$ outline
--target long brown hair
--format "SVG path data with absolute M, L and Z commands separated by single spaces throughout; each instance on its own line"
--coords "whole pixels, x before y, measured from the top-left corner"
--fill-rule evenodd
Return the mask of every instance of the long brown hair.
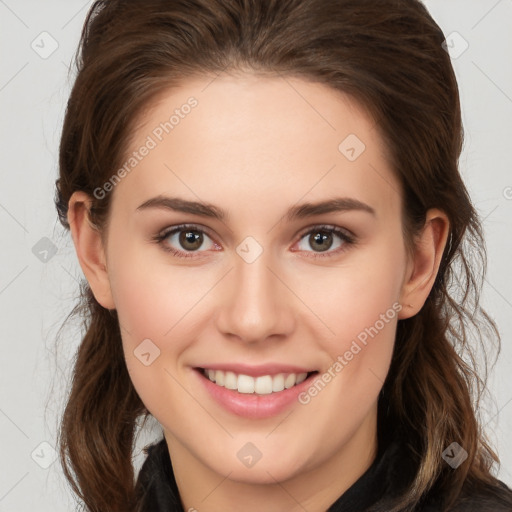
M 158 94 L 190 77 L 247 71 L 297 77 L 321 83 L 350 95 L 368 110 L 388 149 L 391 164 L 402 185 L 404 238 L 410 248 L 429 208 L 439 207 L 450 219 L 450 233 L 437 278 L 425 305 L 415 317 L 399 321 L 393 360 L 383 389 L 390 411 L 389 421 L 399 430 L 417 468 L 408 485 L 386 510 L 411 511 L 433 486 L 443 491 L 448 508 L 469 485 L 501 494 L 490 469 L 498 460 L 486 441 L 476 415 L 487 371 L 477 368 L 475 353 L 479 344 L 494 338 L 499 353 L 499 335 L 494 323 L 478 304 L 487 261 L 480 222 L 457 169 L 463 138 L 457 81 L 448 54 L 443 47 L 444 34 L 419 0 L 97 0 L 87 15 L 76 57 L 77 76 L 67 105 L 60 146 L 60 174 L 57 180 L 55 201 L 61 223 L 69 230 L 66 216 L 70 197 L 77 189 L 87 192 L 92 199 L 91 220 L 103 231 L 108 216 L 111 194 L 94 195 L 94 191 L 109 180 L 122 163 L 130 136 L 140 114 Z M 76 355 L 71 389 L 60 427 L 59 450 L 66 478 L 90 512 L 129 511 L 137 509 L 132 457 L 137 421 L 150 415 L 132 385 L 125 363 L 117 312 L 104 309 L 95 299 L 86 282 L 81 283 L 81 299 L 71 314 L 82 314 L 87 329 Z M 442 452 L 454 441 L 468 452 L 468 460 L 454 472 L 442 459 Z M 469 345 L 470 337 L 477 341 L 477 347 Z

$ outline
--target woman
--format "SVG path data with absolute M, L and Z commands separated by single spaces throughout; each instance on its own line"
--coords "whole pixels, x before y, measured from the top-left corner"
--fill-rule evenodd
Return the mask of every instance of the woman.
M 480 224 L 457 168 L 463 137 L 457 84 L 442 32 L 419 1 L 303 0 L 158 0 L 104 1 L 93 3 L 82 34 L 76 81 L 68 104 L 62 133 L 56 203 L 62 225 L 69 227 L 86 280 L 80 309 L 87 317 L 87 331 L 77 353 L 73 384 L 63 418 L 60 436 L 61 462 L 74 490 L 90 511 L 431 511 L 512 511 L 512 492 L 490 472 L 497 457 L 487 444 L 476 416 L 482 381 L 471 364 L 468 327 L 496 326 L 478 307 L 479 282 L 470 262 L 486 261 Z M 135 479 L 132 456 L 137 420 L 151 415 L 162 425 L 163 438 L 148 448 L 149 456 Z

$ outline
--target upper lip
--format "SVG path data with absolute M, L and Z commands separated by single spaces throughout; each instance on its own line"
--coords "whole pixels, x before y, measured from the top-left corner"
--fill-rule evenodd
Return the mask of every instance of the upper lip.
M 241 363 L 219 363 L 215 364 L 207 364 L 198 366 L 197 368 L 226 371 L 230 371 L 236 374 L 241 374 L 255 377 L 267 375 L 285 374 L 296 373 L 296 374 L 313 372 L 314 370 L 310 368 L 301 367 L 293 365 L 286 365 L 278 363 L 270 363 L 259 365 L 249 365 Z

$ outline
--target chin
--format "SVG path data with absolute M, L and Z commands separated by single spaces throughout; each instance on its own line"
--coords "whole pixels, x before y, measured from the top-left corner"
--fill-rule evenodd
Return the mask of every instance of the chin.
M 287 464 L 285 465 L 277 461 L 263 465 L 263 461 L 261 459 L 256 465 L 251 468 L 238 467 L 231 470 L 229 474 L 229 480 L 241 483 L 250 484 L 259 484 L 263 485 L 272 484 L 276 484 L 276 482 L 283 482 L 294 477 L 297 473 L 301 471 L 301 468 Z M 225 467 L 221 474 L 226 474 Z
M 228 475 L 230 480 L 242 483 L 253 484 L 273 484 L 293 478 L 309 469 L 310 465 L 304 458 L 304 454 L 299 451 L 295 451 L 291 448 L 287 448 L 282 444 L 277 448 L 268 446 L 262 449 L 261 458 L 250 465 L 250 461 L 246 463 L 237 442 L 236 456 L 227 458 L 226 453 L 232 450 L 228 448 L 220 455 L 216 456 L 214 460 L 203 459 L 204 463 L 206 464 L 215 472 L 222 475 Z M 286 458 L 286 454 L 293 455 Z M 252 450 L 247 450 L 247 453 Z

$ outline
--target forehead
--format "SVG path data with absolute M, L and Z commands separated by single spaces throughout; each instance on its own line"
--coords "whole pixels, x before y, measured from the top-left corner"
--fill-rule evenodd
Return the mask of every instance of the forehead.
M 124 162 L 147 146 L 143 157 L 138 156 L 127 176 L 116 187 L 114 196 L 122 196 L 132 209 L 152 195 L 170 193 L 194 200 L 200 198 L 216 204 L 220 193 L 226 203 L 243 197 L 247 207 L 262 201 L 270 205 L 274 199 L 292 204 L 307 195 L 308 200 L 322 199 L 331 194 L 355 195 L 366 202 L 373 202 L 377 209 L 387 207 L 397 200 L 398 185 L 388 163 L 387 152 L 372 119 L 358 103 L 350 97 L 325 85 L 292 77 L 270 77 L 246 74 L 239 76 L 198 77 L 184 81 L 180 86 L 161 93 L 137 121 Z

